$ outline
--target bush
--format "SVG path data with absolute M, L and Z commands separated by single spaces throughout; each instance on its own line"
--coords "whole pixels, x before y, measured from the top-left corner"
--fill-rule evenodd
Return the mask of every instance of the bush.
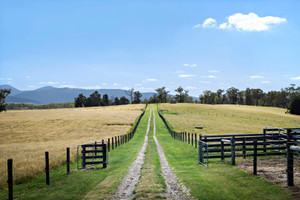
M 290 113 L 293 114 L 300 115 L 300 96 L 299 96 L 295 98 L 294 98 L 291 103 L 290 106 Z

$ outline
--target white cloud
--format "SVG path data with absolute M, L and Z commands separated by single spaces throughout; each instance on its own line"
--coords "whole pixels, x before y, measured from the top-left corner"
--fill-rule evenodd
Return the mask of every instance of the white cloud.
M 272 82 L 268 81 L 263 81 L 260 83 L 266 84 L 270 84 Z
M 136 83 L 135 86 L 141 86 L 144 85 L 140 83 Z
M 207 76 L 200 76 L 203 78 L 215 78 L 217 76 L 211 75 Z
M 296 77 L 291 78 L 291 80 L 300 80 L 300 76 Z
M 195 77 L 194 76 L 196 75 L 190 74 L 180 74 L 182 75 L 178 75 L 178 77 L 183 78 Z
M 220 71 L 214 70 L 210 70 L 207 72 L 212 73 L 218 73 Z
M 157 82 L 158 80 L 154 78 L 149 78 L 147 79 L 146 79 L 142 82 Z
M 61 88 L 79 88 L 73 85 L 67 85 L 66 84 L 58 86 Z
M 202 27 L 201 26 L 201 24 L 197 24 L 192 27 L 194 29 Z
M 121 84 L 115 83 L 112 84 L 115 86 L 119 86 Z
M 59 84 L 59 82 L 47 81 L 49 82 L 39 82 L 39 84 L 44 85 L 52 85 Z
M 228 17 L 228 23 L 229 24 L 225 23 L 222 24 L 218 27 L 222 29 L 234 27 L 238 30 L 243 31 L 265 31 L 270 29 L 271 25 L 283 23 L 287 21 L 285 18 L 276 17 L 272 16 L 259 17 L 258 15 L 254 13 L 244 14 L 240 13 L 236 13 Z
M 283 18 L 272 16 L 259 17 L 258 15 L 252 12 L 248 14 L 236 13 L 231 15 L 227 17 L 227 22 L 224 22 L 217 26 L 216 20 L 212 18 L 207 18 L 202 25 L 203 28 L 209 28 L 230 29 L 235 29 L 241 31 L 255 31 L 259 32 L 262 31 L 266 31 L 268 30 L 274 25 L 287 22 L 286 18 Z M 198 28 L 200 27 L 199 23 L 192 28 Z
M 224 29 L 231 28 L 231 25 L 225 22 L 225 23 L 220 24 L 219 27 L 220 29 Z
M 212 18 L 208 18 L 203 22 L 202 26 L 205 28 L 212 28 L 216 26 L 216 20 Z
M 254 75 L 249 77 L 252 79 L 260 79 L 265 77 L 258 75 Z
M 108 84 L 106 83 L 102 83 L 103 86 L 106 86 Z
M 199 65 L 195 64 L 183 64 L 183 66 L 188 67 L 197 67 Z
M 35 86 L 34 86 L 31 85 L 26 87 L 30 88 L 36 88 L 36 86 Z

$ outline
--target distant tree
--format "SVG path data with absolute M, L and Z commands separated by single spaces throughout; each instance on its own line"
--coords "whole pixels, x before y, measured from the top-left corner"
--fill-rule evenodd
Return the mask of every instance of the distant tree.
M 177 102 L 182 103 L 184 102 L 185 96 L 184 90 L 181 86 L 175 90 L 178 94 L 176 94 L 176 98 Z
M 82 93 L 76 98 L 74 98 L 74 103 L 75 107 L 84 107 L 85 104 L 87 99 L 86 98 Z
M 294 97 L 290 105 L 289 112 L 292 114 L 300 115 L 300 96 L 295 96 L 297 97 Z
M 250 88 L 246 88 L 245 93 L 245 104 L 248 105 L 253 105 L 253 99 L 252 101 L 253 97 L 252 99 L 252 93 Z
M 232 104 L 236 104 L 238 100 L 238 95 L 239 89 L 232 87 L 226 90 L 226 92 L 227 96 L 229 100 L 229 103 Z
M 6 111 L 7 104 L 5 104 L 5 99 L 11 92 L 11 90 L 9 89 L 1 89 L 0 92 L 0 112 L 5 111 Z
M 258 106 L 259 105 L 259 101 L 263 98 L 263 91 L 260 89 L 252 89 L 252 95 L 254 104 L 255 103 L 254 105 Z
M 105 106 L 109 106 L 110 104 L 109 98 L 107 94 L 104 94 L 102 100 L 102 105 Z
M 161 87 L 163 88 L 158 88 L 155 90 L 158 94 L 158 97 L 161 103 L 166 103 L 167 102 L 167 98 L 169 91 L 167 91 L 166 92 L 165 87 Z
M 120 105 L 120 101 L 118 97 L 117 96 L 114 100 L 114 105 Z
M 120 105 L 129 104 L 130 103 L 128 99 L 124 96 L 123 95 L 120 99 Z
M 132 103 L 137 104 L 141 103 L 141 99 L 142 95 L 139 91 L 135 91 L 134 94 L 134 99 Z
M 97 92 L 99 91 L 96 91 L 93 93 L 88 97 L 84 106 L 86 107 L 97 106 L 101 106 L 101 95 Z
M 132 88 L 128 90 L 125 90 L 126 95 L 130 97 L 130 103 L 132 103 L 134 94 L 134 88 Z
M 244 93 L 246 92 L 242 91 L 239 91 L 237 95 L 237 103 L 240 105 L 244 105 Z
M 160 103 L 160 100 L 157 94 L 155 94 L 157 93 L 153 94 L 152 98 L 151 96 L 148 102 L 151 103 Z

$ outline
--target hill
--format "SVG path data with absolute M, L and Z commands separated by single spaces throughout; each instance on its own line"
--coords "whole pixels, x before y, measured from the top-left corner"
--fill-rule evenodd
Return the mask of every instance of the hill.
M 10 104 L 13 103 L 21 103 L 38 105 L 43 104 L 56 103 L 60 103 L 73 102 L 75 97 L 82 93 L 87 97 L 96 90 L 89 89 L 69 88 L 57 88 L 50 86 L 43 87 L 35 90 L 21 91 L 9 85 L 0 85 L 0 89 L 11 89 L 11 93 L 6 99 L 6 103 Z M 109 98 L 113 98 L 117 97 L 119 98 L 123 96 L 130 98 L 126 95 L 125 90 L 119 89 L 96 89 L 101 95 L 108 94 Z M 151 92 L 147 93 L 142 93 L 142 101 L 146 98 L 149 99 L 154 93 Z

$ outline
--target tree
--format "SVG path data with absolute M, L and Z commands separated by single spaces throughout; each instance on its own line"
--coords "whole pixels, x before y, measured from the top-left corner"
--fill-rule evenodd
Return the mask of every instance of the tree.
M 141 99 L 139 99 L 143 96 L 142 95 L 139 91 L 135 91 L 137 92 L 134 92 L 134 99 L 132 103 L 137 104 L 141 103 Z
M 300 115 L 300 96 L 297 96 L 296 98 L 295 96 L 290 105 L 289 112 L 292 114 Z
M 184 102 L 185 93 L 183 92 L 184 90 L 181 86 L 174 91 L 178 92 L 178 94 L 176 94 L 176 98 L 177 102 L 182 103 Z
M 11 90 L 9 89 L 1 89 L 0 92 L 0 112 L 5 111 L 6 111 L 7 104 L 5 104 L 5 99 L 11 92 Z
M 161 87 L 163 88 L 158 88 L 155 90 L 158 94 L 158 97 L 161 103 L 166 103 L 167 102 L 167 98 L 169 91 L 167 91 L 166 92 L 165 87 Z
M 245 104 L 248 105 L 253 105 L 253 104 L 252 101 L 253 103 L 252 97 L 252 93 L 250 88 L 246 88 L 245 93 Z
M 129 104 L 130 103 L 128 99 L 124 96 L 123 95 L 120 99 L 120 105 Z
M 97 106 L 101 106 L 101 95 L 97 92 L 99 91 L 96 91 L 93 93 L 88 97 L 84 106 L 86 107 Z
M 120 101 L 118 97 L 117 96 L 114 100 L 114 105 L 120 105 Z
M 107 94 L 105 94 L 103 95 L 102 104 L 104 106 L 109 106 L 110 104 L 110 102 Z
M 237 98 L 237 103 L 240 105 L 244 105 L 244 93 L 246 92 L 242 91 L 239 91 L 237 96 L 238 100 Z
M 239 89 L 232 87 L 226 90 L 227 96 L 229 100 L 229 103 L 232 104 L 236 104 L 238 100 L 238 95 Z
M 126 95 L 130 97 L 130 103 L 132 103 L 134 94 L 134 88 L 132 88 L 128 90 L 125 90 Z
M 84 107 L 85 104 L 87 99 L 86 98 L 82 93 L 76 98 L 74 98 L 74 103 L 75 107 Z

